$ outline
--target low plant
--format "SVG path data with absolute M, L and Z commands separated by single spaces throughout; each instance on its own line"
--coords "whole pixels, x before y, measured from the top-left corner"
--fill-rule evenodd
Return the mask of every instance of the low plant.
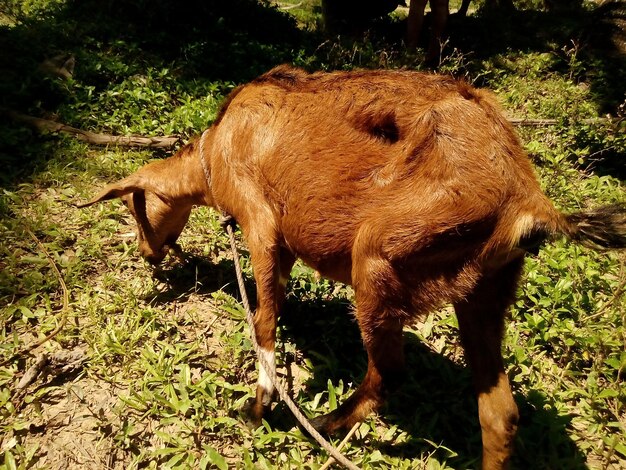
M 278 402 L 261 427 L 251 430 L 239 411 L 255 390 L 256 364 L 225 238 L 216 213 L 203 207 L 194 211 L 180 241 L 187 256 L 185 263 L 173 260 L 155 271 L 137 256 L 134 223 L 122 204 L 116 201 L 79 211 L 74 207 L 108 182 L 127 175 L 166 152 L 93 147 L 61 135 L 39 135 L 5 119 L 0 130 L 0 157 L 5 169 L 0 182 L 0 468 L 317 468 L 328 459 L 315 443 L 299 431 L 286 407 Z M 0 26 L 0 43 L 17 52 L 14 70 L 31 71 L 20 82 L 10 70 L 0 78 L 3 105 L 100 132 L 155 135 L 175 133 L 187 138 L 209 126 L 226 95 L 237 85 L 274 64 L 271 56 L 313 69 L 351 69 L 360 67 L 421 68 L 421 52 L 410 54 L 374 34 L 358 40 L 322 39 L 314 31 L 299 44 L 276 44 L 272 34 L 255 31 L 250 51 L 232 16 L 211 19 L 214 29 L 243 42 L 227 44 L 233 62 L 218 64 L 208 54 L 217 43 L 194 30 L 182 41 L 167 27 L 152 39 L 124 30 L 115 41 L 105 41 L 115 23 L 86 22 L 80 42 L 54 28 L 75 25 L 67 7 L 75 2 L 31 0 Z M 506 327 L 505 362 L 522 416 L 513 465 L 518 468 L 622 468 L 625 464 L 625 254 L 598 253 L 556 240 L 528 259 L 519 294 Z M 510 117 L 554 118 L 552 126 L 518 130 L 547 194 L 564 211 L 624 201 L 623 173 L 626 148 L 623 124 L 588 120 L 602 117 L 611 80 L 599 80 L 598 62 L 581 51 L 562 51 L 569 41 L 539 50 L 513 50 L 485 56 L 458 48 L 443 63 L 446 72 L 494 89 Z M 403 385 L 380 414 L 366 419 L 344 451 L 361 468 L 476 468 L 480 453 L 480 432 L 470 373 L 465 366 L 452 310 L 430 312 L 405 329 L 408 371 Z M 308 267 L 296 264 L 279 326 L 278 372 L 305 413 L 314 416 L 328 412 L 345 400 L 361 380 L 367 362 L 353 315 L 351 288 L 318 277 Z M 70 45 L 78 63 L 71 81 L 42 77 L 33 70 L 45 53 L 50 55 Z M 42 356 L 49 361 L 33 383 L 20 392 L 20 382 Z M 241 243 L 248 293 L 254 293 L 250 261 Z M 313 28 L 313 2 L 297 20 Z M 273 6 L 266 16 L 271 25 L 285 25 Z M 21 40 L 29 35 L 41 39 L 31 52 Z M 153 46 L 169 39 L 176 44 L 162 54 Z M 64 284 L 70 301 L 64 305 Z

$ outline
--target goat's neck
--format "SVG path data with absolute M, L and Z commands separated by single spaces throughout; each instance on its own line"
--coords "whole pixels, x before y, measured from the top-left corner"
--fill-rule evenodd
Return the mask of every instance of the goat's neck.
M 210 187 L 203 170 L 199 156 L 198 151 L 187 151 L 163 161 L 163 172 L 166 178 L 160 178 L 166 187 L 165 191 L 169 197 L 171 201 L 177 205 L 184 206 L 203 205 L 212 206 L 212 196 Z

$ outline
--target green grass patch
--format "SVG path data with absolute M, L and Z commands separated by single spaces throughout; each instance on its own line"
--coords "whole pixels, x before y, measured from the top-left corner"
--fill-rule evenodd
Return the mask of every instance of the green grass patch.
M 224 234 L 215 211 L 196 209 L 180 241 L 189 258 L 187 263 L 170 262 L 155 272 L 137 256 L 134 222 L 121 203 L 114 201 L 78 211 L 74 204 L 87 200 L 106 183 L 125 176 L 149 161 L 167 156 L 164 151 L 93 147 L 61 135 L 39 135 L 1 116 L 0 159 L 4 169 L 0 182 L 0 361 L 9 359 L 65 322 L 62 331 L 38 349 L 0 366 L 0 468 L 319 468 L 328 456 L 298 430 L 288 410 L 279 402 L 260 428 L 249 429 L 239 411 L 254 391 L 256 366 Z M 89 2 L 31 0 L 27 2 L 6 1 L 0 25 L 0 47 L 9 53 L 0 60 L 0 105 L 88 130 L 118 134 L 178 134 L 186 139 L 210 125 L 222 100 L 235 86 L 284 61 L 312 69 L 397 68 L 422 69 L 423 50 L 408 54 L 400 45 L 399 18 L 356 38 L 321 36 L 319 1 L 287 1 L 272 5 L 246 0 L 231 3 L 189 1 L 181 13 L 180 2 L 135 0 L 122 7 L 112 0 Z M 513 468 L 623 468 L 626 464 L 625 307 L 626 259 L 624 253 L 599 253 L 557 241 L 529 258 L 507 329 L 504 356 L 521 415 Z M 453 28 L 443 71 L 495 90 L 509 116 L 557 119 L 553 127 L 520 129 L 520 136 L 537 169 L 544 191 L 565 211 L 624 201 L 626 140 L 623 124 L 585 124 L 583 120 L 620 112 L 619 67 L 589 47 L 574 47 L 573 39 L 595 7 L 585 3 L 585 15 L 556 19 L 532 5 L 516 17 L 527 38 L 516 27 L 481 44 L 486 18 L 479 12 Z M 449 308 L 429 313 L 405 330 L 408 372 L 405 384 L 380 413 L 366 420 L 346 448 L 345 454 L 362 468 L 476 468 L 480 454 L 480 430 L 470 374 L 465 367 L 454 315 Z M 296 264 L 279 328 L 278 368 L 304 412 L 312 417 L 332 410 L 352 393 L 364 375 L 366 359 L 352 311 L 352 289 L 317 277 L 307 266 Z M 54 358 L 63 351 L 83 358 L 79 368 L 50 367 L 20 398 L 15 395 L 17 384 L 42 351 Z M 61 53 L 73 54 L 77 61 L 72 79 L 64 80 L 41 73 L 40 62 Z M 63 311 L 63 290 L 46 253 L 55 261 L 69 290 L 69 307 Z M 242 245 L 249 292 L 254 292 L 250 263 Z M 465 46 L 458 43 L 470 25 L 474 30 Z M 538 29 L 554 23 L 554 30 Z

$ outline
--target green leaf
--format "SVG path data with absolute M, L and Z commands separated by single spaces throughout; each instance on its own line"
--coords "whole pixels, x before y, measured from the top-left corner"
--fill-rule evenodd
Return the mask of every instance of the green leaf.
M 181 450 L 179 453 L 173 455 L 168 461 L 166 465 L 170 468 L 174 468 L 187 456 L 186 452 L 185 452 Z
M 620 395 L 618 391 L 613 389 L 605 389 L 597 395 L 597 399 L 612 398 L 617 397 Z
M 220 470 L 228 470 L 228 465 L 226 461 L 223 456 L 212 447 L 204 444 L 203 449 L 205 453 L 200 460 L 199 464 L 201 469 L 212 468 L 207 465 L 211 464 Z
M 615 450 L 615 451 L 622 455 L 624 457 L 626 457 L 626 444 L 621 442 L 617 442 L 614 448 Z
M 336 394 L 335 389 L 330 379 L 327 383 L 328 393 L 328 401 L 329 409 L 332 411 L 336 409 L 337 407 L 337 398 Z
M 8 450 L 5 453 L 4 464 L 6 469 L 9 470 L 16 470 L 17 468 L 16 462 L 14 457 L 12 453 Z

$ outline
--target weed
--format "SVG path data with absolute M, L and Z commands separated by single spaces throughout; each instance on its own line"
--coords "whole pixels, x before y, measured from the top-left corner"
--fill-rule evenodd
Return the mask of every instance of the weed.
M 71 294 L 67 327 L 36 351 L 0 366 L 0 468 L 317 468 L 327 457 L 300 432 L 286 408 L 279 402 L 259 429 L 250 430 L 238 412 L 254 390 L 256 367 L 224 235 L 220 231 L 217 214 L 205 208 L 194 211 L 180 241 L 189 258 L 183 263 L 173 261 L 154 273 L 137 255 L 133 220 L 118 201 L 80 211 L 73 208 L 107 182 L 124 176 L 164 153 L 92 147 L 61 136 L 42 136 L 3 120 L 0 191 L 0 362 L 44 337 L 62 321 L 62 291 L 47 258 L 27 234 L 33 232 L 59 268 Z M 373 31 L 360 38 L 324 38 L 318 33 L 319 2 L 289 2 L 289 10 L 251 1 L 183 3 L 190 9 L 182 15 L 180 2 L 87 2 L 32 0 L 28 2 L 5 1 L 0 28 L 0 45 L 11 60 L 1 60 L 0 104 L 88 129 L 123 134 L 181 134 L 185 139 L 209 126 L 228 91 L 283 60 L 312 69 L 421 68 L 422 51 L 407 54 L 388 32 L 399 25 L 397 18 L 382 32 Z M 529 259 L 506 333 L 505 359 L 522 417 L 513 465 L 520 468 L 622 468 L 625 464 L 625 254 L 593 252 L 555 240 Z M 622 201 L 626 140 L 623 125 L 583 123 L 619 105 L 618 71 L 571 32 L 583 19 L 556 18 L 537 10 L 523 10 L 506 34 L 477 45 L 486 17 L 473 14 L 465 23 L 476 28 L 465 45 L 451 37 L 443 71 L 495 90 L 508 113 L 517 117 L 555 118 L 559 124 L 548 129 L 521 129 L 521 138 L 535 164 L 544 190 L 564 211 Z M 480 432 L 470 373 L 465 367 L 454 315 L 448 308 L 425 316 L 405 330 L 408 373 L 404 385 L 380 414 L 364 421 L 345 454 L 364 468 L 475 468 L 480 454 Z M 352 289 L 317 277 L 307 266 L 296 264 L 279 327 L 278 371 L 303 409 L 311 416 L 331 411 L 351 394 L 364 375 L 366 360 L 352 310 Z M 83 350 L 88 362 L 80 372 L 42 375 L 21 403 L 13 398 L 13 390 L 38 353 Z M 41 75 L 38 64 L 61 51 L 76 56 L 75 74 L 67 81 Z M 249 259 L 242 260 L 250 291 L 254 290 Z M 553 20 L 554 30 L 540 29 Z

